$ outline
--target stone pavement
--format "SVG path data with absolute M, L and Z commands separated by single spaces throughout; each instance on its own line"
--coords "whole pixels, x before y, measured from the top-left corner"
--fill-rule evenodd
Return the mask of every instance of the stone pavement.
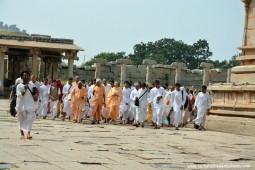
M 255 137 L 238 135 L 211 131 L 199 131 L 189 128 L 183 128 L 179 131 L 176 131 L 172 128 L 163 128 L 159 130 L 152 129 L 148 124 L 145 128 L 136 128 L 131 126 L 111 125 L 105 124 L 95 125 L 91 125 L 89 120 L 84 121 L 83 124 L 76 124 L 69 122 L 63 122 L 58 119 L 56 121 L 39 119 L 35 121 L 32 133 L 33 140 L 21 140 L 16 119 L 9 116 L 7 111 L 9 104 L 7 100 L 0 99 L 0 169 L 6 166 L 10 166 L 14 169 L 41 169 L 45 170 L 51 169 L 55 170 L 60 169 L 70 169 L 74 170 L 81 169 L 95 169 L 99 170 L 110 169 L 126 169 L 147 170 L 160 169 L 164 170 L 169 169 L 193 169 L 214 166 L 213 170 L 218 166 L 230 166 L 234 167 L 243 166 L 249 169 L 255 169 Z

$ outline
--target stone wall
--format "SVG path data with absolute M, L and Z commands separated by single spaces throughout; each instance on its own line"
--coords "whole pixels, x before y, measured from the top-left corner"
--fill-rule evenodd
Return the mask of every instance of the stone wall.
M 92 65 L 94 66 L 82 68 L 74 66 L 74 76 L 79 76 L 81 80 L 89 80 L 94 79 L 95 75 L 99 75 L 101 79 L 114 80 L 121 82 L 121 66 L 115 62 L 107 62 L 105 63 L 101 63 L 100 66 Z M 148 78 L 150 83 L 154 82 L 155 80 L 159 80 L 161 84 L 166 83 L 170 85 L 174 85 L 175 83 L 176 72 L 176 68 L 169 65 L 153 64 L 150 69 L 150 73 Z M 181 70 L 180 79 L 178 79 L 182 85 L 189 87 L 193 85 L 197 86 L 201 86 L 203 83 L 204 70 L 194 69 L 196 70 L 190 70 L 184 66 Z M 146 82 L 147 65 L 125 65 L 125 80 L 131 80 L 134 82 Z M 210 69 L 208 75 L 208 79 L 209 83 L 225 83 L 227 79 L 227 73 L 223 72 L 219 69 Z M 63 79 L 68 79 L 67 74 L 68 70 L 67 66 L 62 64 L 63 65 L 59 65 L 59 69 L 58 73 L 59 77 Z

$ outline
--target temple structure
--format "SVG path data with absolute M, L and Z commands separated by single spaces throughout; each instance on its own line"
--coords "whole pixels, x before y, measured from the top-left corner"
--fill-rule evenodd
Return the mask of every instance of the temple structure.
M 4 86 L 8 87 L 8 81 L 13 83 L 18 76 L 22 70 L 29 70 L 28 66 L 28 62 L 31 61 L 31 68 L 30 70 L 33 75 L 38 75 L 42 78 L 48 75 L 53 78 L 58 77 L 58 65 L 62 59 L 68 59 L 68 76 L 73 78 L 73 68 L 74 60 L 78 60 L 77 54 L 79 51 L 83 51 L 83 49 L 74 44 L 72 39 L 67 39 L 51 38 L 50 36 L 33 34 L 30 35 L 26 34 L 2 35 L 0 33 L 0 96 L 4 94 Z
M 209 90 L 212 91 L 212 106 L 211 115 L 207 118 L 207 122 L 206 124 L 208 129 L 219 131 L 228 132 L 244 135 L 250 135 L 255 136 L 255 0 L 241 0 L 244 4 L 245 8 L 245 19 L 243 39 L 243 45 L 237 49 L 242 50 L 242 55 L 236 59 L 240 61 L 241 65 L 233 68 L 229 70 L 228 79 L 229 83 L 213 84 L 210 85 Z

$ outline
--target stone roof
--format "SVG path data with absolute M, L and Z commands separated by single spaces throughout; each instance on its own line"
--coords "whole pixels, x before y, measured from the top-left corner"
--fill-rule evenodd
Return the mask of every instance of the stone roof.
M 84 51 L 84 49 L 74 44 L 73 45 L 73 40 L 69 39 L 51 38 L 50 36 L 33 34 L 31 36 L 29 35 L 0 35 L 0 45 L 5 45 L 9 46 L 30 48 L 31 47 L 41 48 L 50 49 L 69 50 Z

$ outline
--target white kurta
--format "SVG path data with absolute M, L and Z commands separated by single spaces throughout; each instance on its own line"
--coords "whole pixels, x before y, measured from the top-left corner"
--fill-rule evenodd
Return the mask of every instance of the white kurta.
M 137 113 L 136 112 L 137 105 L 136 107 L 134 103 L 136 97 L 140 97 L 138 95 L 138 90 L 136 88 L 132 90 L 130 96 L 130 103 L 129 116 L 130 120 L 135 119 Z
M 105 102 L 107 102 L 108 98 L 107 97 L 112 87 L 110 84 L 107 84 L 102 86 L 106 87 L 105 88 Z
M 67 116 L 71 116 L 72 115 L 71 102 L 72 101 L 68 101 L 68 95 L 72 90 L 75 86 L 71 84 L 70 86 L 70 84 L 66 84 L 63 88 L 62 92 L 63 94 L 63 104 L 64 104 L 63 108 L 63 112 L 65 112 Z
M 48 105 L 49 101 L 48 91 L 50 87 L 49 85 L 42 85 L 39 90 L 40 92 L 39 98 L 41 101 L 41 105 L 39 110 L 38 108 L 38 114 L 43 117 L 47 116 L 48 109 Z
M 125 120 L 123 121 L 127 120 L 128 116 L 129 118 L 130 101 L 131 101 L 130 97 L 132 90 L 130 88 L 126 88 L 124 87 L 122 91 L 123 96 L 122 100 L 120 104 L 120 116 L 123 116 L 122 120 Z
M 90 107 L 91 109 L 92 107 L 93 93 L 93 89 L 95 85 L 91 85 L 89 88 L 88 92 L 88 96 Z
M 30 132 L 32 128 L 33 123 L 35 119 L 35 115 L 36 105 L 35 105 L 33 97 L 29 90 L 28 89 L 23 97 L 22 94 L 23 90 L 24 92 L 24 84 L 19 84 L 17 87 L 16 91 L 17 95 L 16 108 L 15 106 L 17 113 L 17 119 L 19 123 L 19 127 L 21 130 Z M 28 86 L 30 89 L 34 89 L 32 88 L 35 87 L 33 84 L 29 83 Z
M 171 99 L 171 106 L 172 106 L 175 113 L 174 120 L 175 127 L 178 127 L 182 116 L 181 106 L 183 106 L 183 108 L 186 101 L 185 93 L 184 92 L 180 90 L 180 91 L 175 90 L 175 91 L 172 92 Z
M 109 84 L 104 85 L 103 83 L 103 85 L 105 88 L 105 104 L 107 102 L 108 98 L 109 97 L 107 97 L 112 87 L 110 84 Z M 102 114 L 104 118 L 107 118 L 109 114 L 110 110 L 110 108 L 108 107 L 103 107 L 102 110 Z
M 205 93 L 202 92 L 198 93 L 198 94 L 196 98 L 195 105 L 196 106 L 198 110 L 197 112 L 197 116 L 195 120 L 195 124 L 200 126 L 204 126 L 207 110 L 211 108 L 211 101 L 209 93 Z
M 37 109 L 36 107 L 36 114 L 39 115 L 38 113 L 38 109 L 42 108 L 41 107 L 41 103 L 39 101 L 39 96 L 37 101 L 34 101 L 36 105 Z M 31 83 L 35 88 L 36 86 L 37 90 L 39 90 L 41 85 L 40 84 L 40 83 L 36 81 L 36 82 L 33 83 L 32 81 L 28 82 Z M 33 91 L 33 89 L 30 90 Z
M 151 89 L 150 94 L 150 99 L 153 109 L 153 122 L 157 124 L 158 125 L 160 125 L 162 122 L 162 117 L 164 108 L 164 104 L 163 100 L 165 96 L 165 92 L 164 88 L 160 87 L 160 88 L 153 87 L 155 88 Z M 159 100 L 157 100 L 158 97 L 162 96 L 160 97 L 163 97 Z
M 148 106 L 148 92 L 146 88 L 144 89 L 143 90 L 142 88 L 138 90 L 138 97 L 142 97 L 139 100 L 139 105 L 140 106 L 136 107 L 136 114 L 137 112 L 135 119 L 137 121 L 142 122 L 146 120 L 146 114 Z

